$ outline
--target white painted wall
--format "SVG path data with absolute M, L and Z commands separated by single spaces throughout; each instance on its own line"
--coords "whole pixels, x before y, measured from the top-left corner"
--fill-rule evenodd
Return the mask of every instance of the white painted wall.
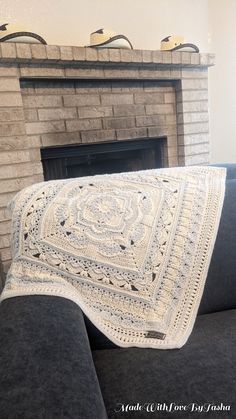
M 146 49 L 159 49 L 161 39 L 171 34 L 180 34 L 185 36 L 188 41 L 198 44 L 202 51 L 207 51 L 208 13 L 207 0 L 100 0 L 0 0 L 0 21 L 5 20 L 11 22 L 23 22 L 28 29 L 37 32 L 47 39 L 48 44 L 73 45 L 87 45 L 89 41 L 89 36 L 91 32 L 103 27 L 112 29 L 129 37 L 135 48 Z
M 197 44 L 202 52 L 217 52 L 217 65 L 210 70 L 210 115 L 211 149 L 212 162 L 236 162 L 236 49 L 235 45 L 236 33 L 236 0 L 111 0 L 0 0 L 0 22 L 6 22 L 23 23 L 25 28 L 38 33 L 44 37 L 49 44 L 72 45 L 88 46 L 90 33 L 102 27 L 109 28 L 128 36 L 136 49 L 159 49 L 161 39 L 166 36 L 172 34 L 184 35 L 187 41 Z
M 209 0 L 209 43 L 211 51 L 216 53 L 216 66 L 210 71 L 210 121 L 211 143 L 211 159 L 213 163 L 218 162 L 231 162 L 236 163 L 236 47 L 235 43 L 236 39 L 236 0 Z

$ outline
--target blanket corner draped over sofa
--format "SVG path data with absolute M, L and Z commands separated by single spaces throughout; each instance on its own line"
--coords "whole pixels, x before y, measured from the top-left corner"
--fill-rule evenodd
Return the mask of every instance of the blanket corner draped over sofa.
M 122 347 L 134 346 L 164 349 L 179 348 L 186 342 L 192 330 L 203 291 L 209 265 L 218 229 L 224 197 L 226 169 L 218 167 L 195 166 L 191 167 L 161 169 L 42 182 L 29 187 L 18 193 L 11 204 L 12 216 L 12 238 L 13 260 L 1 299 L 24 295 L 52 295 L 67 298 L 77 303 L 93 323 L 113 342 Z

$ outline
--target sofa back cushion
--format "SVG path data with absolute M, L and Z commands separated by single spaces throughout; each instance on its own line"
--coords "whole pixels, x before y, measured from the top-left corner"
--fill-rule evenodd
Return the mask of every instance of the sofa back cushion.
M 202 298 L 199 309 L 199 314 L 203 314 L 228 309 L 236 308 L 236 179 L 230 179 L 226 181 L 226 190 L 221 219 L 213 253 Z

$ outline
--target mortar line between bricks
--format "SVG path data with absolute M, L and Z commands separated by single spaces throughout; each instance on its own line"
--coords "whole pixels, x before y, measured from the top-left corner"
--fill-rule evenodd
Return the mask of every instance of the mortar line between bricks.
M 82 135 L 80 130 L 79 133 L 79 143 L 82 143 Z M 74 143 L 77 144 L 77 143 L 78 142 Z
M 53 105 L 49 107 L 43 107 L 45 106 L 41 107 L 36 106 L 34 107 L 27 107 L 23 106 L 23 110 L 47 110 L 58 109 L 62 109 L 66 108 L 67 109 L 73 107 L 71 108 L 75 108 L 75 106 L 70 106 L 72 107 L 66 106 L 61 106 L 63 105 L 57 106 L 53 106 Z
M 183 89 L 182 88 L 181 93 L 185 94 L 183 93 L 188 93 L 193 92 L 195 93 L 204 92 L 208 93 L 208 89 Z
M 191 111 L 180 111 L 176 113 L 179 115 L 184 114 L 182 115 L 189 114 L 208 114 L 208 111 L 202 110 L 203 111 L 199 110 L 195 110 Z
M 1 90 L 0 88 L 0 94 L 13 94 L 11 93 L 17 94 L 21 94 L 21 91 L 19 90 Z
M 184 125 L 184 126 L 188 126 L 198 124 L 204 124 L 204 125 L 208 124 L 209 127 L 209 118 L 204 120 L 195 121 L 186 123 L 184 123 L 181 117 L 181 121 L 177 121 L 177 124 L 179 128 Z
M 1 221 L 0 219 L 1 223 L 2 224 L 9 224 L 9 220 L 7 219 L 2 219 Z M 2 236 L 8 233 L 0 233 L 0 236 Z M 16 191 L 11 191 L 14 192 Z
M 180 144 L 177 146 L 182 147 L 192 147 L 200 145 L 207 145 L 205 144 L 209 145 L 210 144 L 206 141 L 202 142 L 199 142 L 195 143 L 195 142 L 188 144 Z
M 103 118 L 101 118 L 102 128 L 102 130 L 105 130 L 105 126 L 104 121 L 105 123 L 104 119 L 105 121 L 105 117 Z
M 0 124 L 13 124 L 23 122 L 25 122 L 25 117 L 17 119 L 1 120 L 0 119 Z M 1 112 L 1 108 L 0 110 Z
M 17 125 L 18 127 L 21 126 L 22 122 L 25 122 L 25 118 L 20 118 L 22 119 L 12 119 L 8 121 L 4 120 L 6 121 L 0 121 L 0 125 Z M 9 135 L 12 136 L 12 134 Z M 0 135 L 1 137 L 1 132 Z M 20 134 L 23 135 L 25 134 Z
M 189 133 L 177 134 L 178 137 L 182 136 L 186 136 L 201 135 L 205 135 L 205 134 L 209 135 L 209 131 L 205 131 L 201 132 L 198 131 L 198 132 Z
M 0 220 L 0 223 L 2 223 L 6 221 L 9 221 L 7 222 L 11 221 L 11 218 L 6 218 L 8 217 L 4 218 L 5 219 L 1 218 Z M 4 207 L 5 209 L 8 207 Z
M 61 96 L 62 102 L 62 107 L 65 107 L 66 108 L 65 102 L 64 99 L 65 99 L 64 95 L 59 95 L 60 98 Z M 51 109 L 49 108 L 43 107 L 43 109 Z M 44 96 L 43 94 L 42 96 Z M 53 96 L 52 94 L 51 96 Z
M 198 93 L 199 92 L 203 92 L 207 93 L 208 91 L 208 89 L 203 87 L 192 87 L 194 88 L 187 87 L 183 87 L 181 90 L 177 91 L 177 94 L 181 93 L 185 94 L 183 93 L 190 92 L 194 92 Z
M 65 119 L 52 119 L 48 120 L 44 120 L 30 121 L 26 121 L 27 124 L 39 124 L 43 123 L 41 124 L 48 123 L 56 123 L 65 121 Z M 66 118 L 71 121 L 72 120 L 78 120 L 74 118 Z M 28 134 L 31 135 L 35 135 L 33 134 Z M 37 135 L 41 134 L 39 133 L 40 134 L 35 134 Z M 13 121 L 16 122 L 18 121 Z
M 182 155 L 178 154 L 179 157 L 196 157 L 207 156 L 205 155 L 209 156 L 209 152 L 205 152 L 205 153 L 198 154 L 200 153 L 194 154 L 188 154 Z
M 184 100 L 178 101 L 177 100 L 176 105 L 186 104 L 189 103 L 204 104 L 204 105 L 208 104 L 209 100 L 208 102 L 208 99 L 187 100 L 185 98 Z

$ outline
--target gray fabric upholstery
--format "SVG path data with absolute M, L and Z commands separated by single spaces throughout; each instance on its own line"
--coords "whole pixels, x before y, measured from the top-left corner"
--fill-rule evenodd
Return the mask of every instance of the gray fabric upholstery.
M 3 301 L 0 306 L 0 419 L 103 419 L 107 417 L 99 385 L 94 367 L 86 331 L 81 311 L 77 305 L 70 301 L 62 298 L 43 296 L 18 297 Z
M 93 324 L 84 314 L 84 318 L 87 331 L 90 343 L 91 349 L 93 350 L 97 349 L 101 349 L 118 348 L 118 346 L 111 341 L 99 330 Z
M 152 417 L 161 419 L 170 418 L 176 418 L 180 419 L 191 418 L 198 419 L 204 416 L 208 419 L 227 418 L 236 418 L 236 336 L 235 332 L 236 316 L 236 310 L 229 310 L 218 313 L 198 316 L 193 332 L 185 346 L 178 350 L 158 350 L 134 348 L 120 349 L 109 349 L 93 351 L 93 357 L 109 418 L 134 418 L 143 419 Z M 209 412 L 204 414 L 185 412 L 178 413 L 158 412 L 154 414 L 135 412 L 131 414 L 122 413 L 115 413 L 119 403 L 130 404 L 135 404 L 138 402 L 142 404 L 149 402 L 164 403 L 189 404 L 195 402 L 199 404 L 209 403 L 218 404 L 230 404 L 232 408 L 231 412 Z
M 236 179 L 226 181 L 226 190 L 221 219 L 213 253 L 203 295 L 199 309 L 200 314 L 213 312 L 221 310 L 236 308 L 236 256 Z
M 236 164 L 232 163 L 233 164 L 213 164 L 209 166 L 212 166 L 223 167 L 227 168 L 227 180 L 236 179 Z

